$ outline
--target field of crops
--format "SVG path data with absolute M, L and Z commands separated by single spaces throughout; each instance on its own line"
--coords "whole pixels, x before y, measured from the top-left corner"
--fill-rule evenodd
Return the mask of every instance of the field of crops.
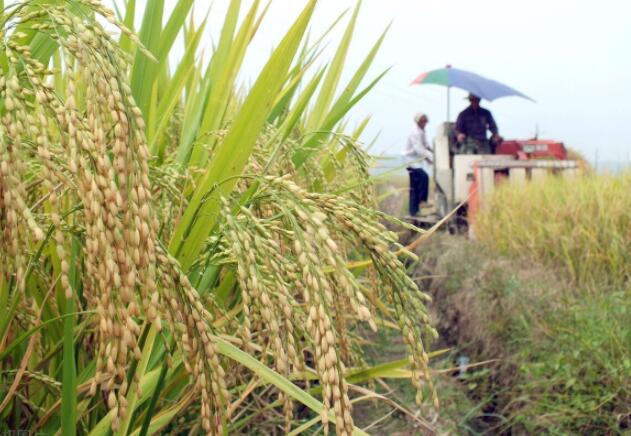
M 631 173 L 627 172 L 619 175 L 587 176 L 576 181 L 572 180 L 552 178 L 529 184 L 523 189 L 515 190 L 508 186 L 495 194 L 486 211 L 481 217 L 476 228 L 480 239 L 501 253 L 535 258 L 553 268 L 564 268 L 573 282 L 602 291 L 604 286 L 619 286 L 627 282 L 631 276 L 631 253 L 628 245 L 631 240 L 631 194 Z
M 420 392 L 432 392 L 426 345 L 436 335 L 425 312 L 427 297 L 407 275 L 401 259 L 411 256 L 381 222 L 390 218 L 375 210 L 367 158 L 356 140 L 366 123 L 347 133 L 345 115 L 382 77 L 368 71 L 385 35 L 378 36 L 361 65 L 345 65 L 359 7 L 331 25 L 346 26 L 330 62 L 321 57 L 327 34 L 306 36 L 316 1 L 309 1 L 279 42 L 251 87 L 244 90 L 237 79 L 243 59 L 265 16 L 266 6 L 257 0 L 246 10 L 238 0 L 230 2 L 220 35 L 209 60 L 204 60 L 200 40 L 207 22 L 192 20 L 192 0 L 178 0 L 168 14 L 164 0 L 148 0 L 143 9 L 130 0 L 125 10 L 112 12 L 95 0 L 42 1 L 26 0 L 7 4 L 1 16 L 0 199 L 0 432 L 21 430 L 51 434 L 176 434 L 273 433 L 335 430 L 336 434 L 364 433 L 353 424 L 353 404 L 377 398 L 360 384 L 378 377 L 407 378 Z M 372 368 L 364 362 L 357 327 L 399 330 L 409 358 Z M 178 40 L 186 47 L 175 64 L 168 63 Z M 350 80 L 341 82 L 342 72 L 350 68 Z
M 469 373 L 464 387 L 479 404 L 469 414 L 489 432 L 509 431 L 527 434 L 546 432 L 553 434 L 623 434 L 631 428 L 631 293 L 629 262 L 631 255 L 631 223 L 629 219 L 631 180 L 628 172 L 615 176 L 585 176 L 571 181 L 551 178 L 519 188 L 508 184 L 496 191 L 476 223 L 477 241 L 445 236 L 435 238 L 431 248 L 422 252 L 423 273 L 437 276 L 431 285 L 439 332 L 455 344 L 456 356 L 466 355 L 473 362 L 488 362 L 484 367 Z
M 376 191 L 369 171 L 372 161 L 359 140 L 369 119 L 348 130 L 349 113 L 386 73 L 371 70 L 387 32 L 375 35 L 373 45 L 357 66 L 347 63 L 361 4 L 332 20 L 322 35 L 310 31 L 317 0 L 309 0 L 287 28 L 250 87 L 242 84 L 239 71 L 269 9 L 267 2 L 230 0 L 212 50 L 202 41 L 209 17 L 193 17 L 194 0 L 127 0 L 123 9 L 110 10 L 97 0 L 20 0 L 1 2 L 0 99 L 0 434 L 20 431 L 60 435 L 239 434 L 493 433 L 616 434 L 631 430 L 631 218 L 631 175 L 603 176 L 588 174 L 568 182 L 550 178 L 518 189 L 507 185 L 496 191 L 475 223 L 476 240 L 422 231 L 379 210 L 378 204 L 394 215 L 405 214 L 407 180 L 399 174 L 379 174 L 384 184 Z M 450 347 L 430 353 L 429 345 Z

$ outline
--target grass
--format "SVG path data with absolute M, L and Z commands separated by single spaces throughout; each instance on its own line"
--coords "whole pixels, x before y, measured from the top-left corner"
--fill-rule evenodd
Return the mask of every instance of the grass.
M 466 390 L 462 390 L 462 382 L 455 376 L 453 351 L 445 350 L 445 343 L 440 341 L 433 347 L 443 353 L 435 359 L 432 368 L 437 389 L 441 404 L 439 410 L 434 409 L 429 398 L 420 406 L 415 405 L 416 392 L 405 379 L 384 380 L 374 384 L 373 390 L 387 396 L 408 409 L 414 415 L 426 424 L 422 426 L 410 416 L 384 402 L 368 402 L 356 408 L 357 423 L 361 425 L 372 425 L 371 434 L 407 435 L 425 433 L 428 427 L 438 434 L 460 434 L 478 426 L 474 421 L 477 416 L 474 402 L 468 398 Z M 378 332 L 367 336 L 368 342 L 364 345 L 366 364 L 372 366 L 380 364 L 396 358 L 404 358 L 406 353 L 404 344 L 394 330 L 382 329 Z
M 552 177 L 535 183 L 530 183 L 520 190 L 508 185 L 494 193 L 475 225 L 480 240 L 500 253 L 537 259 L 552 268 L 561 268 L 572 281 L 581 287 L 593 287 L 599 292 L 606 286 L 621 286 L 631 277 L 631 254 L 628 247 L 631 236 L 631 196 L 627 195 L 631 187 L 631 172 L 617 176 L 588 176 L 569 180 Z
M 629 282 L 629 262 L 631 239 L 629 220 L 631 179 L 626 174 L 619 176 L 587 177 L 569 181 L 550 179 L 518 188 L 507 185 L 496 192 L 476 225 L 477 242 L 451 237 L 436 238 L 421 254 L 425 267 L 435 266 L 417 273 L 438 275 L 431 285 L 441 333 L 473 361 L 497 359 L 486 378 L 472 387 L 470 395 L 481 402 L 483 419 L 495 431 L 559 434 L 620 434 L 630 430 L 631 376 L 631 286 Z

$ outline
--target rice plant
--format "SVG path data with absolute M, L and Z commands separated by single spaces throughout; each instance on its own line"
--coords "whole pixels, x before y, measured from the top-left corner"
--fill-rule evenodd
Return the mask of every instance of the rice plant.
M 588 433 L 616 434 L 628 431 L 631 385 L 629 381 L 630 361 L 629 298 L 630 294 L 631 222 L 629 217 L 631 176 L 628 172 L 617 175 L 587 175 L 569 180 L 552 177 L 517 188 L 509 184 L 494 192 L 475 227 L 482 244 L 491 248 L 490 252 L 501 259 L 503 254 L 508 257 L 495 292 L 487 297 L 481 292 L 472 317 L 482 326 L 494 318 L 501 320 L 498 331 L 503 351 L 516 370 L 510 369 L 510 388 L 500 392 L 497 397 L 507 397 L 505 411 L 509 424 L 528 433 L 546 432 L 579 434 Z M 537 278 L 519 279 L 530 269 L 535 272 Z M 489 338 L 488 328 L 478 328 Z M 499 308 L 492 315 L 488 308 Z
M 573 282 L 600 288 L 605 285 L 619 287 L 628 281 L 631 275 L 630 258 L 631 224 L 628 211 L 631 207 L 631 198 L 628 194 L 631 183 L 629 172 L 616 176 L 587 176 L 569 180 L 552 177 L 517 188 L 509 184 L 500 188 L 492 197 L 476 225 L 476 231 L 481 241 L 497 249 L 502 253 L 536 259 L 550 266 L 567 271 Z
M 95 0 L 23 0 L 4 7 L 1 22 L 0 222 L 2 226 L 0 249 L 0 429 L 69 434 L 153 434 L 160 431 L 218 434 L 256 429 L 261 432 L 303 431 L 319 423 L 326 434 L 332 424 L 338 434 L 363 433 L 353 424 L 352 403 L 363 399 L 352 394 L 352 384 L 388 373 L 364 370 L 356 327 L 363 323 L 374 329 L 396 322 L 411 353 L 409 361 L 396 363 L 394 367 L 410 366 L 409 377 L 416 388 L 431 387 L 426 346 L 435 334 L 424 306 L 428 298 L 406 274 L 400 256 L 412 256 L 382 224 L 391 218 L 374 210 L 367 157 L 356 140 L 362 128 L 344 134 L 344 116 L 378 81 L 383 73 L 361 88 L 385 34 L 381 36 L 345 86 L 338 87 L 360 5 L 354 10 L 332 62 L 312 72 L 322 39 L 311 45 L 305 35 L 317 1 L 310 0 L 276 47 L 250 90 L 238 93 L 237 72 L 267 10 L 256 0 L 240 21 L 241 1 L 231 0 L 219 41 L 207 65 L 198 54 L 204 24 L 190 20 L 192 0 L 179 0 L 167 18 L 163 0 L 148 0 L 138 34 L 133 31 L 136 3 L 132 0 L 117 15 Z M 187 47 L 174 69 L 167 60 L 179 34 Z M 312 410 L 311 420 L 296 428 L 297 402 Z

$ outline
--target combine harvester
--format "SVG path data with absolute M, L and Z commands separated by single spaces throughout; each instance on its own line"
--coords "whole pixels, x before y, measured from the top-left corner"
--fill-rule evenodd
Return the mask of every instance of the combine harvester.
M 433 177 L 435 184 L 434 202 L 436 214 L 422 218 L 421 224 L 434 224 L 445 218 L 460 204 L 465 203 L 447 221 L 447 226 L 450 232 L 469 232 L 472 237 L 470 224 L 475 220 L 475 214 L 483 208 L 487 198 L 500 183 L 508 183 L 518 185 L 553 174 L 562 177 L 576 177 L 579 171 L 578 161 L 568 159 L 567 151 L 563 143 L 557 141 L 536 139 L 526 140 L 505 140 L 497 146 L 495 154 L 458 154 L 456 141 L 453 132 L 453 122 L 440 124 L 434 145 L 434 160 Z
M 471 229 L 470 223 L 475 220 L 475 214 L 484 207 L 486 199 L 499 183 L 523 184 L 530 180 L 539 179 L 550 173 L 564 177 L 575 177 L 580 169 L 576 160 L 568 160 L 567 151 L 562 142 L 535 139 L 529 140 L 506 140 L 497 146 L 494 155 L 458 154 L 458 147 L 454 136 L 453 123 L 445 122 L 440 125 L 434 144 L 434 151 L 435 215 L 418 218 L 414 217 L 413 221 L 420 225 L 432 225 L 449 216 L 446 224 L 451 232 L 462 232 Z M 504 84 L 465 70 L 447 67 L 422 73 L 412 81 L 412 85 L 439 85 L 447 88 L 447 120 L 450 120 L 450 88 L 457 88 L 475 95 L 487 101 L 493 101 L 498 98 L 514 96 L 535 102 L 530 97 Z M 462 203 L 455 214 L 449 214 Z

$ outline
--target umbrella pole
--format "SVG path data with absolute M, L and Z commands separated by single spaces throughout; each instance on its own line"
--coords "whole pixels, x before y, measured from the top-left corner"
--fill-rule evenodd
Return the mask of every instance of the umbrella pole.
M 450 86 L 447 86 L 447 122 L 450 122 Z

